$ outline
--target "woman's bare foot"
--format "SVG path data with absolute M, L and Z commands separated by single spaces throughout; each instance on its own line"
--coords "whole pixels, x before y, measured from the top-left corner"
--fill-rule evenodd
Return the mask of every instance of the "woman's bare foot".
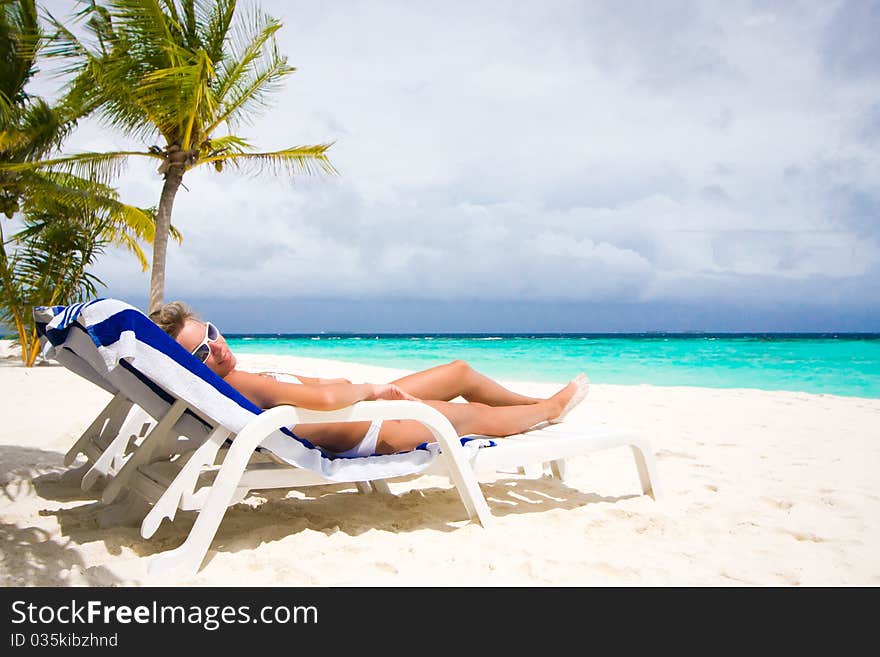
M 561 409 L 558 415 L 549 419 L 549 423 L 554 424 L 562 422 L 569 413 L 572 410 L 583 401 L 589 391 L 589 378 L 583 373 L 581 373 L 551 399 L 557 400 L 561 405 Z

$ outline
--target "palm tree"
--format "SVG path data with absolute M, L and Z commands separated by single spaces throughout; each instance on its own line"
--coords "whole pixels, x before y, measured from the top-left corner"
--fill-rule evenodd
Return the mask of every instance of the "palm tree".
M 8 220 L 20 214 L 26 223 L 38 216 L 48 232 L 51 220 L 68 222 L 73 215 L 81 222 L 90 219 L 97 223 L 91 227 L 81 226 L 82 230 L 102 241 L 123 245 L 133 252 L 146 270 L 147 260 L 137 241 L 152 239 L 156 222 L 150 212 L 121 203 L 113 189 L 93 179 L 86 179 L 61 171 L 42 171 L 34 166 L 59 146 L 83 112 L 67 102 L 52 108 L 46 101 L 27 92 L 26 86 L 35 73 L 37 57 L 45 40 L 39 23 L 34 0 L 0 0 L 0 211 Z M 32 364 L 36 346 L 32 317 L 28 305 L 47 302 L 37 292 L 46 288 L 27 278 L 35 271 L 23 266 L 29 253 L 35 253 L 27 241 L 34 233 L 21 233 L 9 240 L 4 237 L 2 219 L 0 220 L 0 320 L 16 328 L 25 364 Z M 72 288 L 61 285 L 54 294 L 56 304 L 69 302 Z M 69 272 L 68 281 L 75 288 L 87 273 Z M 14 250 L 7 254 L 7 245 Z M 91 265 L 93 255 L 86 259 Z
M 292 147 L 271 152 L 256 152 L 253 146 L 232 131 L 253 119 L 256 111 L 265 107 L 268 95 L 279 88 L 280 81 L 295 70 L 278 51 L 275 35 L 282 23 L 254 9 L 249 15 L 236 14 L 236 0 L 90 0 L 77 17 L 84 20 L 88 40 L 79 38 L 50 15 L 57 32 L 51 52 L 70 61 L 66 70 L 75 75 L 66 97 L 71 104 L 95 111 L 109 125 L 146 144 L 157 139 L 161 142 L 142 150 L 78 154 L 43 162 L 57 171 L 86 173 L 108 182 L 130 156 L 153 158 L 164 180 L 157 211 L 151 275 L 149 309 L 150 313 L 163 303 L 167 243 L 173 203 L 186 172 L 200 165 L 211 165 L 219 172 L 227 165 L 272 169 L 290 174 L 315 172 L 336 173 L 325 154 L 331 144 Z
M 31 311 L 32 307 L 40 305 L 66 305 L 95 296 L 101 281 L 88 269 L 113 241 L 114 228 L 110 213 L 58 204 L 45 197 L 40 206 L 29 206 L 23 217 L 24 227 L 10 240 L 18 247 L 8 260 L 8 266 L 0 274 L 3 284 L 0 288 L 0 319 L 16 326 L 24 364 L 32 367 L 39 352 L 39 342 Z

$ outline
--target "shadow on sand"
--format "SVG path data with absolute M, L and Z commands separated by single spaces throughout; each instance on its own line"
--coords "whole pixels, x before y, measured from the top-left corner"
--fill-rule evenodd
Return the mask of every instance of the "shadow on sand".
M 208 553 L 257 549 L 262 544 L 310 530 L 330 534 L 341 532 L 354 536 L 373 530 L 401 533 L 427 529 L 443 532 L 455 531 L 467 523 L 467 516 L 456 489 L 450 487 L 414 488 L 392 496 L 376 494 L 361 495 L 351 483 L 303 488 L 296 491 L 280 490 L 254 491 L 244 502 L 228 508 Z M 84 567 L 69 546 L 102 540 L 109 554 L 119 555 L 125 547 L 140 556 L 149 556 L 175 547 L 185 541 L 197 513 L 179 511 L 173 523 L 164 521 L 151 539 L 143 539 L 139 532 L 140 519 L 107 528 L 99 518 L 106 507 L 99 499 L 102 482 L 90 491 L 81 491 L 79 482 L 82 472 L 64 468 L 62 454 L 11 446 L 0 446 L 0 462 L 35 463 L 33 468 L 0 469 L 5 489 L 31 486 L 41 500 L 65 502 L 84 501 L 79 505 L 41 509 L 40 516 L 55 516 L 67 542 L 47 551 L 28 549 L 29 544 L 42 544 L 41 530 L 4 528 L 2 549 L 33 553 L 37 564 L 29 571 L 24 557 L 14 560 L 25 579 L 50 583 L 54 573 L 76 566 Z M 521 514 L 540 513 L 560 509 L 573 509 L 596 503 L 615 503 L 638 495 L 605 497 L 571 488 L 561 481 L 547 477 L 536 479 L 512 476 L 480 485 L 493 514 L 498 518 Z M 392 480 L 392 484 L 417 480 L 414 476 Z M 16 492 L 6 496 L 14 503 Z
M 210 552 L 234 552 L 257 549 L 263 543 L 272 542 L 310 530 L 330 535 L 340 531 L 354 537 L 373 530 L 400 533 L 428 529 L 440 532 L 452 532 L 467 524 L 467 515 L 456 490 L 452 488 L 420 488 L 393 495 L 361 495 L 350 485 L 313 486 L 290 494 L 284 490 L 254 491 L 246 501 L 228 508 L 212 543 Z M 541 513 L 557 509 L 572 509 L 596 503 L 611 503 L 637 496 L 606 497 L 573 489 L 558 480 L 548 478 L 536 479 L 501 479 L 480 485 L 494 515 L 498 518 L 519 514 Z M 102 533 L 108 550 L 117 554 L 123 544 L 141 556 L 150 556 L 178 546 L 184 541 L 196 517 L 196 512 L 178 512 L 173 523 L 164 521 L 151 540 L 141 539 L 138 526 L 110 528 Z M 94 540 L 102 535 L 90 529 L 81 535 L 82 527 L 94 527 L 96 516 L 104 506 L 99 503 L 55 511 L 64 534 L 75 540 Z
M 78 547 L 81 541 L 72 536 L 54 537 L 45 529 L 32 525 L 26 517 L 18 524 L 0 521 L 0 557 L 2 564 L 0 571 L 0 586 L 63 586 L 72 584 L 83 585 L 110 586 L 122 583 L 106 567 L 84 563 Z M 53 515 L 57 510 L 45 508 L 42 502 L 50 499 L 64 501 L 83 499 L 82 491 L 66 482 L 63 457 L 60 453 L 18 446 L 2 445 L 0 449 L 0 501 L 5 511 L 29 497 L 38 499 L 39 516 Z M 46 498 L 40 492 L 47 483 L 54 488 L 56 494 Z

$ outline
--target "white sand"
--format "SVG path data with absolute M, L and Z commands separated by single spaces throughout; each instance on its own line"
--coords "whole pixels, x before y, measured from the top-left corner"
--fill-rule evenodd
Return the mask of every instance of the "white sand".
M 571 426 L 628 426 L 645 431 L 652 439 L 666 496 L 660 503 L 641 495 L 630 451 L 622 447 L 569 460 L 567 482 L 503 475 L 480 479 L 497 523 L 490 531 L 468 522 L 458 498 L 445 479 L 419 476 L 390 482 L 396 497 L 358 494 L 353 486 L 331 486 L 293 491 L 263 491 L 228 510 L 201 571 L 192 578 L 151 578 L 146 571 L 149 556 L 182 543 L 195 515 L 181 512 L 172 525 L 166 521 L 151 540 L 142 540 L 136 525 L 99 527 L 99 487 L 86 493 L 64 479 L 63 455 L 108 399 L 108 394 L 59 366 L 21 367 L 3 348 L 0 358 L 0 485 L 0 584 L 7 585 L 745 585 L 880 585 L 880 400 L 797 393 L 671 387 L 594 385 L 588 398 L 570 417 Z M 389 381 L 403 371 L 302 358 L 242 357 L 243 366 L 362 381 Z M 507 385 L 526 394 L 549 395 L 556 386 L 512 381 Z

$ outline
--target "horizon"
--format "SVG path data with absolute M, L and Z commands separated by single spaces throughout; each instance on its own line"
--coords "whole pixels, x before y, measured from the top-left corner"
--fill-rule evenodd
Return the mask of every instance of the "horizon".
M 610 332 L 505 332 L 501 331 L 473 332 L 431 332 L 385 333 L 367 332 L 333 331 L 329 331 L 299 333 L 281 332 L 276 333 L 270 332 L 265 333 L 245 332 L 225 333 L 224 336 L 233 339 L 245 337 L 263 338 L 284 337 L 314 337 L 318 336 L 339 337 L 395 337 L 399 336 L 416 337 L 426 337 L 445 336 L 456 337 L 487 336 L 510 337 L 605 337 L 609 336 L 628 337 L 657 336 L 705 336 L 714 337 L 718 336 L 771 337 L 779 336 L 792 337 L 824 336 L 837 337 L 862 336 L 880 336 L 880 332 L 731 332 L 680 331 L 676 332 L 660 331 L 626 332 L 622 331 Z
M 690 331 L 652 331 L 632 332 L 620 331 L 598 332 L 514 332 L 496 331 L 474 332 L 373 332 L 338 331 L 325 330 L 318 332 L 231 332 L 222 334 L 229 339 L 254 338 L 280 338 L 343 337 L 461 337 L 534 337 L 538 338 L 597 337 L 643 337 L 652 336 L 675 337 L 763 337 L 806 338 L 816 337 L 841 338 L 860 337 L 880 338 L 880 332 L 862 331 L 787 331 L 766 332 Z M 17 339 L 17 335 L 10 333 L 0 333 L 0 339 Z

